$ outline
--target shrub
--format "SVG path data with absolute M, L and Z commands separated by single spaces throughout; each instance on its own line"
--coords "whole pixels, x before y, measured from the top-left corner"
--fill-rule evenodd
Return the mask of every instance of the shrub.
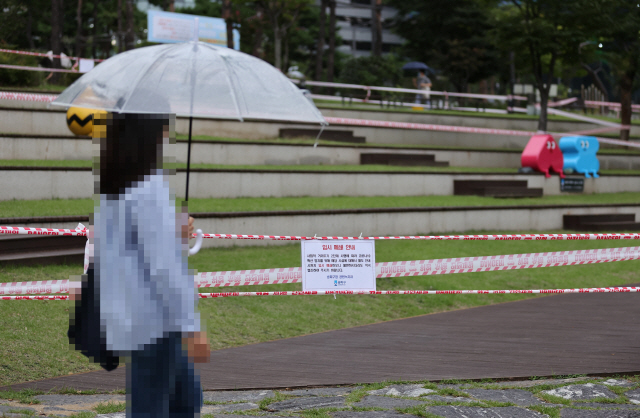
M 17 70 L 0 68 L 0 86 L 8 86 L 31 87 L 40 85 L 44 77 L 44 73 L 34 71 L 22 70 Z M 25 66 L 31 66 L 36 67 L 39 62 L 38 57 L 5 53 L 0 53 L 0 64 L 18 65 Z

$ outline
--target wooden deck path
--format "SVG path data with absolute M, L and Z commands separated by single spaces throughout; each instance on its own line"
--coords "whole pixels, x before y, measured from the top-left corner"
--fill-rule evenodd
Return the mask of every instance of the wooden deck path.
M 212 353 L 211 362 L 202 368 L 201 376 L 204 390 L 299 387 L 374 382 L 386 380 L 420 380 L 500 378 L 578 374 L 602 374 L 640 371 L 640 294 L 578 294 L 549 296 L 521 301 L 422 316 L 216 351 Z M 98 371 L 14 385 L 12 389 L 37 388 L 43 390 L 65 387 L 79 389 L 112 390 L 125 387 L 125 373 L 122 367 L 113 372 Z

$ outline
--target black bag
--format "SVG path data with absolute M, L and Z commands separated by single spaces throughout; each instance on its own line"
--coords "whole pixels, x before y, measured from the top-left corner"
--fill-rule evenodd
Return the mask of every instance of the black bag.
M 116 369 L 119 364 L 119 357 L 113 352 L 106 349 L 106 337 L 101 329 L 100 322 L 100 317 L 99 300 L 94 281 L 94 269 L 91 267 L 87 270 L 87 274 L 83 276 L 80 300 L 75 302 L 75 309 L 71 312 L 68 333 L 69 342 L 78 350 L 92 361 L 101 365 L 101 367 L 108 371 Z

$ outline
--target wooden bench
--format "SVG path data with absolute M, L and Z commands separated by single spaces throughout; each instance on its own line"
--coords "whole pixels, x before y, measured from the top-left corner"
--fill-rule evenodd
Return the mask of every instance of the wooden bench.
M 365 165 L 370 164 L 374 164 L 398 166 L 422 166 L 445 167 L 449 166 L 449 162 L 441 162 L 435 161 L 435 156 L 430 154 L 415 154 L 393 153 L 360 153 L 360 164 Z
M 454 195 L 472 195 L 492 197 L 540 197 L 544 194 L 542 188 L 528 188 L 528 182 L 525 180 L 454 180 Z
M 36 264 L 65 264 L 69 263 L 82 264 L 84 257 L 84 250 L 87 238 L 80 236 L 63 236 L 13 235 L 4 235 L 0 237 L 0 264 L 17 264 L 21 265 Z
M 593 215 L 563 215 L 563 228 L 570 230 L 592 232 L 617 232 L 636 231 L 640 230 L 640 223 L 636 223 L 635 218 L 635 214 L 601 214 Z
M 357 143 L 366 143 L 366 137 L 355 137 L 352 130 L 323 130 L 320 139 L 340 142 Z M 305 138 L 316 139 L 321 129 L 312 128 L 314 129 L 296 128 L 281 128 L 278 135 L 282 138 Z

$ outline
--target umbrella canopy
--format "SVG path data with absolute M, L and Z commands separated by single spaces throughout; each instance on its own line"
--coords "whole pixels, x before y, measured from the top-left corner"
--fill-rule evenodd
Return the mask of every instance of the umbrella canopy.
M 80 78 L 65 90 L 53 101 L 52 105 L 98 109 L 120 113 L 144 113 L 171 114 L 189 117 L 189 137 L 185 199 L 188 201 L 192 129 L 193 116 L 211 118 L 273 120 L 327 124 L 319 110 L 293 83 L 274 67 L 260 59 L 225 47 L 219 47 L 193 40 L 187 43 L 158 45 L 136 49 L 119 54 L 107 60 Z
M 276 120 L 327 124 L 316 106 L 305 98 L 301 91 L 273 66 L 255 57 L 224 47 L 219 47 L 201 42 L 192 41 L 187 43 L 158 45 L 136 49 L 119 54 L 107 60 L 77 80 L 53 101 L 53 105 L 81 107 L 124 113 L 169 113 L 181 116 L 196 116 L 210 118 Z
M 430 73 L 435 74 L 435 71 L 431 68 L 425 64 L 421 62 L 410 62 L 404 65 L 403 64 L 402 70 L 407 71 L 418 71 L 423 70 Z

